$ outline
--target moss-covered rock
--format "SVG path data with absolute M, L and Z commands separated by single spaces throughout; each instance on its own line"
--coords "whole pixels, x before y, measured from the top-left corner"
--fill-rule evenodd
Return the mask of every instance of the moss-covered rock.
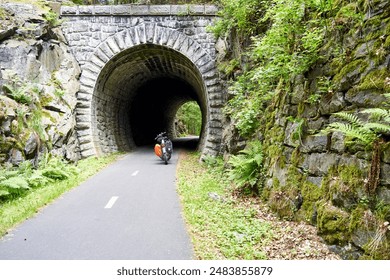
M 316 203 L 317 213 L 317 222 L 318 232 L 328 243 L 342 245 L 347 243 L 350 238 L 349 230 L 347 226 L 349 221 L 349 214 L 346 212 L 332 205 L 328 201 L 322 200 Z

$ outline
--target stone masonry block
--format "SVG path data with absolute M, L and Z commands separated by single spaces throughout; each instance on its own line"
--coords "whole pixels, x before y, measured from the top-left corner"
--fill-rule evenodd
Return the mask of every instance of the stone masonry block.
M 117 6 L 112 6 L 112 10 L 111 11 L 112 15 L 131 15 L 132 11 L 132 6 L 130 5 L 115 5 Z
M 171 6 L 169 5 L 151 5 L 149 10 L 149 14 L 152 15 L 170 15 L 171 10 Z
M 149 6 L 147 5 L 133 5 L 131 9 L 131 14 L 134 15 L 148 15 L 149 13 Z
M 89 149 L 87 150 L 81 151 L 81 157 L 83 158 L 87 158 L 95 155 L 96 154 L 94 150 L 95 149 Z
M 109 37 L 106 41 L 109 47 L 113 53 L 114 54 L 116 54 L 120 52 L 120 49 L 114 37 L 112 36 L 113 37 Z
M 146 37 L 145 25 L 140 25 L 135 28 L 137 35 L 138 33 L 139 43 L 142 43 L 140 44 L 145 43 L 147 42 Z
M 79 6 L 78 8 L 80 16 L 81 15 L 89 15 L 93 14 L 93 8 L 95 7 L 91 6 Z
M 187 37 L 182 34 L 179 34 L 179 35 L 173 47 L 176 50 L 180 48 L 180 47 L 183 43 L 186 38 Z
M 184 5 L 171 5 L 171 15 L 177 15 L 181 16 L 188 15 L 189 13 L 189 11 L 188 6 Z
M 94 6 L 94 9 L 95 15 L 110 15 L 111 13 L 111 6 Z
M 119 33 L 117 33 L 114 37 L 114 39 L 120 50 L 122 50 L 126 48 L 125 42 L 124 41 L 123 32 Z
M 218 7 L 213 5 L 205 5 L 205 14 L 208 15 L 217 15 L 218 11 Z
M 203 15 L 205 12 L 205 6 L 203 5 L 189 5 L 188 8 L 189 6 L 189 11 L 190 15 Z
M 146 23 L 145 26 L 145 32 L 146 42 L 152 43 L 154 39 L 154 34 L 156 25 L 152 23 Z
M 114 56 L 115 54 L 107 42 L 103 42 L 105 43 L 101 44 L 100 49 L 105 55 L 106 57 L 110 59 L 110 58 Z
M 134 45 L 133 41 L 134 42 L 132 38 L 132 35 L 129 30 L 127 30 L 122 33 L 122 34 L 124 42 L 126 48 L 129 48 L 133 46 Z
M 78 138 L 80 144 L 84 144 L 91 143 L 92 141 L 92 137 L 88 135 L 87 136 L 79 137 Z
M 78 14 L 78 8 L 75 6 L 62 6 L 60 11 L 61 15 L 74 15 Z
M 168 39 L 167 46 L 172 47 L 173 47 L 179 35 L 179 33 L 177 32 L 171 32 L 169 37 Z

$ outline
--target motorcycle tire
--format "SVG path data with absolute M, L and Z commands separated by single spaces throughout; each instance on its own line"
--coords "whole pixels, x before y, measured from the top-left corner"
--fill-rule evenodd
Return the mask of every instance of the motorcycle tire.
M 167 165 L 168 163 L 168 159 L 167 154 L 163 154 L 163 159 L 165 164 Z

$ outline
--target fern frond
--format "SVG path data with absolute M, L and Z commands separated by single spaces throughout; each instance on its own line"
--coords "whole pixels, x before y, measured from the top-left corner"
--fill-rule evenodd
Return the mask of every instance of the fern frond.
M 0 182 L 0 187 L 3 187 L 1 188 L 11 190 L 26 189 L 30 189 L 29 185 L 27 181 L 27 180 L 22 177 L 12 177 L 10 178 L 9 178 Z
M 65 170 L 59 168 L 53 167 L 47 167 L 42 171 L 42 175 L 48 178 L 56 180 L 64 180 L 69 178 L 70 177 L 70 173 Z
M 50 178 L 43 175 L 41 170 L 38 170 L 34 172 L 27 180 L 30 186 L 34 188 L 41 187 L 42 187 L 48 184 L 49 183 L 54 181 L 54 180 Z
M 344 112 L 337 112 L 339 113 L 335 113 L 334 115 L 346 121 L 355 126 L 362 126 L 363 124 L 363 122 L 355 115 L 350 113 Z
M 376 137 L 375 133 L 369 130 L 362 129 L 361 127 L 355 127 L 350 124 L 336 122 L 336 123 L 329 124 L 328 129 L 332 132 L 338 131 L 344 134 L 348 137 L 354 139 L 356 139 L 362 143 L 366 145 L 369 145 Z
M 0 190 L 0 197 L 9 195 L 10 194 L 7 190 L 1 189 Z
M 390 118 L 390 110 L 388 110 L 380 108 L 369 108 L 371 109 L 366 109 L 361 112 L 370 114 L 370 116 L 376 120 L 387 119 L 385 118 Z
M 263 158 L 262 147 L 261 142 L 255 141 L 248 144 L 248 146 L 237 155 L 231 156 L 229 163 L 231 166 L 227 173 L 229 179 L 233 181 L 238 187 L 255 186 L 256 184 L 262 176 L 262 168 Z
M 375 132 L 385 133 L 389 133 L 390 131 L 390 125 L 378 123 L 370 123 L 372 122 L 364 124 L 364 128 L 365 128 L 369 129 Z

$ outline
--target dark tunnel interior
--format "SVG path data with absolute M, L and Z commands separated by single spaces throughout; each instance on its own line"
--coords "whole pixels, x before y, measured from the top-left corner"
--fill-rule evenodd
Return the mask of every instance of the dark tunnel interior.
M 192 100 L 197 100 L 196 92 L 187 82 L 180 79 L 167 77 L 161 77 L 152 79 L 140 87 L 137 91 L 130 108 L 130 123 L 134 142 L 136 146 L 140 146 L 153 143 L 154 136 L 163 131 L 168 131 L 171 136 L 175 134 L 173 130 L 174 121 L 177 110 L 183 103 Z
M 202 113 L 202 128 L 198 146 L 200 150 L 205 137 L 205 125 L 207 121 L 207 101 L 203 79 L 198 69 L 186 56 L 170 48 L 151 44 L 143 44 L 123 51 L 112 58 L 105 64 L 98 78 L 92 101 L 92 117 L 94 142 L 98 153 L 107 153 L 115 151 L 128 151 L 138 146 L 153 144 L 155 136 L 165 130 L 171 138 L 175 138 L 175 116 L 180 106 L 189 101 L 196 101 Z

